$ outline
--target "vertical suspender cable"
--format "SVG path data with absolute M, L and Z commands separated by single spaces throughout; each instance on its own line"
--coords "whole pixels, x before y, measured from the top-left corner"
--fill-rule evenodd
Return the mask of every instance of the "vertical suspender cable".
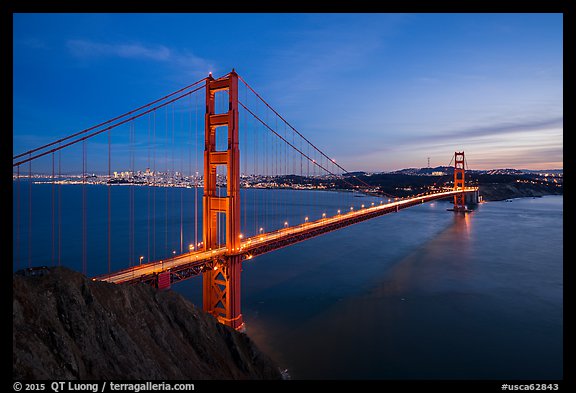
M 52 188 L 52 197 L 51 201 L 52 213 L 51 229 L 52 235 L 51 266 L 54 266 L 55 262 L 55 161 L 54 152 L 51 154 L 52 158 L 52 174 L 51 178 Z
M 153 176 L 152 209 L 152 260 L 156 260 L 156 205 L 156 175 L 157 177 L 156 168 L 156 110 L 153 113 L 153 122 L 152 126 L 153 134 L 153 143 L 152 141 L 153 149 Z
M 132 232 L 132 242 L 131 246 L 132 260 L 135 265 L 137 258 L 135 251 L 136 237 L 135 213 L 136 207 L 136 201 L 135 197 L 136 189 L 135 185 L 136 177 L 136 167 L 135 163 L 136 159 L 136 124 L 133 120 L 132 127 L 132 157 L 131 161 L 132 185 L 131 197 L 132 201 L 131 222 Z
M 264 154 L 263 163 L 263 175 L 267 183 L 267 169 L 268 161 L 267 159 L 268 155 L 267 144 L 267 140 L 268 132 L 263 128 L 263 150 Z M 268 194 L 269 196 L 268 190 L 264 189 L 263 198 L 264 202 L 264 206 L 262 214 L 264 215 L 263 220 L 263 225 L 268 226 L 268 205 L 269 201 Z M 268 110 L 266 113 L 266 118 L 268 118 Z
M 254 181 L 256 181 L 257 173 L 257 137 L 256 132 L 257 134 L 257 128 L 255 127 L 254 126 L 252 135 L 254 147 L 253 152 L 253 177 Z M 253 222 L 255 230 L 255 232 L 258 227 L 257 218 L 257 207 L 256 192 L 254 192 L 253 195 L 253 208 L 254 220 Z
M 150 153 L 151 145 L 151 116 L 149 113 L 148 118 L 148 139 L 147 170 L 146 182 L 147 188 L 147 250 L 146 259 L 148 263 L 150 260 L 150 232 L 151 210 L 150 206 L 151 196 L 151 191 L 150 174 L 149 172 L 151 167 L 151 151 Z
M 135 265 L 134 244 L 135 229 L 134 224 L 134 183 L 135 179 L 134 164 L 134 126 L 135 128 L 134 119 L 129 124 L 129 191 L 128 195 L 129 201 L 129 240 L 128 244 L 129 250 L 129 266 Z
M 188 171 L 189 175 L 187 184 L 190 188 L 193 173 L 192 168 L 192 148 L 193 134 L 192 129 L 193 131 L 192 122 L 192 96 L 188 96 L 188 147 L 189 145 L 188 152 Z M 195 249 L 197 245 L 194 242 Z M 190 231 L 193 232 L 193 230 Z M 192 234 L 191 237 L 192 239 Z
M 28 173 L 29 193 L 28 198 L 29 202 L 28 233 L 28 266 L 30 269 L 31 265 L 32 242 L 32 161 L 29 161 L 29 175 Z
M 58 266 L 62 265 L 61 264 L 62 236 L 62 231 L 61 200 L 61 150 L 58 151 L 59 156 L 58 159 L 58 175 L 59 179 L 58 186 Z
M 194 148 L 195 152 L 195 166 L 196 170 L 195 179 L 194 214 L 195 220 L 195 227 L 194 231 L 195 239 L 195 246 L 197 247 L 199 243 L 198 240 L 198 178 L 199 174 L 198 167 L 198 150 L 200 145 L 198 138 L 198 95 L 196 95 L 195 109 L 195 144 Z
M 306 177 L 307 179 L 307 183 L 312 184 L 310 176 L 310 160 L 306 160 L 307 166 L 307 173 Z M 307 205 L 308 209 L 307 210 L 311 213 L 309 208 L 311 205 L 311 186 L 309 190 L 307 193 Z M 307 154 L 309 158 L 310 156 L 310 145 L 308 142 L 307 147 Z
M 246 156 L 247 148 L 247 115 L 243 110 L 242 112 L 243 116 L 242 117 L 243 122 L 243 126 L 240 131 L 242 134 L 244 142 L 242 146 L 243 150 L 243 154 L 240 155 L 243 160 L 244 168 L 244 176 L 248 179 L 246 176 L 248 175 L 247 166 L 247 154 Z M 244 194 L 241 199 L 244 204 L 244 208 L 242 214 L 243 219 L 244 217 L 244 226 L 243 230 L 248 233 L 247 220 L 247 193 L 248 189 L 246 186 L 244 189 Z M 247 103 L 247 88 L 244 89 L 245 100 Z
M 86 211 L 87 207 L 86 202 L 86 139 L 82 143 L 82 270 L 83 274 L 87 275 L 87 220 Z
M 174 187 L 180 188 L 180 253 L 182 253 L 183 246 L 182 231 L 182 197 L 181 188 L 179 183 L 179 179 L 176 175 L 175 156 L 174 149 L 175 151 L 175 121 L 176 123 L 175 114 L 175 102 L 172 105 L 172 134 L 171 159 L 172 179 Z M 176 202 L 176 198 L 174 198 L 174 202 Z
M 470 169 L 467 162 L 466 156 L 464 156 L 465 165 L 464 178 L 464 186 L 466 186 L 466 178 L 465 180 L 466 174 Z M 470 175 L 468 172 L 468 174 L 470 180 Z
M 278 185 L 278 141 L 274 137 L 271 142 L 273 142 L 272 147 L 273 160 L 272 161 L 272 180 Z M 272 196 L 272 207 L 271 211 L 272 217 L 277 217 L 277 206 L 279 198 L 279 191 L 276 189 Z
M 165 152 L 164 156 L 165 162 L 165 168 L 164 181 L 167 182 L 168 180 L 167 178 L 169 174 L 168 157 L 168 107 L 165 107 L 165 142 L 164 146 Z M 169 197 L 167 184 L 164 184 L 165 204 L 165 239 L 164 237 L 165 245 L 165 257 L 169 257 L 168 244 L 168 197 Z
M 183 156 L 182 145 L 179 149 L 180 153 L 180 168 L 178 180 L 178 185 L 180 192 L 180 254 L 184 253 L 183 252 L 183 183 L 183 168 L 182 164 L 183 160 Z M 175 136 L 173 131 L 173 141 L 175 140 Z M 182 117 L 179 118 L 182 124 Z M 183 128 L 181 123 L 180 128 L 181 129 Z M 173 127 L 174 130 L 174 124 Z
M 133 140 L 133 123 L 129 123 L 129 186 L 128 199 L 129 197 L 128 222 L 129 237 L 128 244 L 128 254 L 129 266 L 131 266 L 134 260 L 133 251 L 133 237 L 134 235 L 133 230 L 134 230 L 132 218 L 133 216 L 133 209 L 134 209 L 132 196 L 134 184 L 133 181 Z
M 188 152 L 188 171 L 189 175 L 187 183 L 187 187 L 191 187 L 192 173 L 192 146 L 193 136 L 192 129 L 193 131 L 192 122 L 192 96 L 188 96 L 188 147 L 189 145 Z M 192 235 L 193 229 L 191 229 L 190 239 L 192 239 Z M 194 249 L 197 246 L 194 242 Z M 192 243 L 192 240 L 189 241 Z
M 108 204 L 107 202 L 108 208 L 108 230 L 107 249 L 108 255 L 107 254 L 108 269 L 109 274 L 111 270 L 111 238 L 112 240 L 111 231 L 112 226 L 111 223 L 112 218 L 111 211 L 111 186 L 112 188 L 111 179 L 111 132 L 109 129 L 108 134 L 108 175 L 107 190 Z
M 256 178 L 260 178 L 260 173 L 259 156 L 260 152 L 258 144 L 258 140 L 260 135 L 260 126 L 254 130 L 254 174 Z M 262 191 L 254 194 L 254 232 L 260 226 L 259 222 L 261 217 L 258 214 L 258 210 L 260 207 L 260 201 L 258 197 L 262 198 Z M 259 193 L 261 195 L 255 195 Z
M 17 194 L 16 199 L 16 205 L 17 203 L 16 212 L 16 254 L 16 263 L 17 269 L 20 269 L 20 165 L 18 165 L 16 169 L 17 170 L 16 189 Z
M 287 177 L 289 173 L 288 168 L 288 145 L 284 143 L 284 174 L 285 178 Z M 286 222 L 290 225 L 290 222 L 288 222 L 288 205 L 287 207 L 288 202 L 287 193 L 284 199 L 284 218 Z M 287 141 L 287 133 L 286 126 L 284 126 L 284 137 Z M 286 193 L 290 192 L 286 189 Z M 277 123 L 277 117 L 276 119 L 276 125 Z
M 128 146 L 129 146 L 128 165 L 128 196 L 127 194 L 128 200 L 128 223 L 127 227 L 128 231 L 128 240 L 127 244 L 128 258 L 128 266 L 130 267 L 132 266 L 131 243 L 132 229 L 131 220 L 132 202 L 131 195 L 132 185 L 130 177 L 131 167 L 132 146 L 132 142 L 131 123 L 128 123 L 128 136 L 129 141 Z
M 132 144 L 131 122 L 128 125 L 128 147 L 129 151 L 128 158 L 128 171 L 127 169 L 128 177 L 128 206 L 128 214 L 127 227 L 128 231 L 127 252 L 128 266 L 131 267 L 132 265 L 131 244 L 132 228 L 131 221 L 132 201 L 131 197 L 132 183 L 130 178 L 131 168 Z
M 305 193 L 308 192 L 304 189 L 303 188 L 300 194 L 300 215 L 303 216 L 306 214 L 306 210 L 304 208 L 304 204 L 305 200 L 304 199 L 306 195 Z M 301 153 L 300 156 L 300 173 L 299 171 L 300 178 L 300 182 L 303 183 L 304 177 L 304 170 L 302 166 L 304 157 Z M 302 149 L 302 139 L 300 139 L 300 151 L 305 151 L 303 150 Z

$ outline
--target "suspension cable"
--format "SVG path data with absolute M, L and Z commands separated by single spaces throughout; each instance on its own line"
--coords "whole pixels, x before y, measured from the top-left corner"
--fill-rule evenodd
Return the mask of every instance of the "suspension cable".
M 177 101 L 191 94 L 204 88 L 204 85 L 191 91 L 185 93 L 159 105 L 155 107 L 149 109 L 139 114 L 133 116 L 129 118 L 123 120 L 117 123 L 100 130 L 94 132 L 72 141 L 54 148 L 42 153 L 37 154 L 34 156 L 29 156 L 28 158 L 15 163 L 13 163 L 13 167 L 41 157 L 64 148 L 70 146 L 88 139 L 133 120 L 141 117 L 158 109 L 166 106 L 173 102 Z M 49 144 L 53 145 L 54 143 Z M 20 157 L 21 155 L 17 156 Z
M 339 176 L 334 173 L 330 171 L 309 156 L 291 143 L 272 128 L 253 112 L 248 108 L 241 102 L 237 102 L 247 111 L 261 123 L 272 132 L 288 145 L 295 150 L 305 157 L 311 162 L 325 171 L 335 176 Z M 342 180 L 353 187 L 355 186 L 343 178 Z
M 13 156 L 13 160 L 20 157 L 31 154 L 37 151 L 42 150 L 49 147 L 80 135 L 113 122 L 122 118 L 130 115 L 164 100 L 181 92 L 191 88 L 205 81 L 208 78 L 202 78 L 202 79 L 194 83 L 169 94 L 163 97 L 153 101 L 140 107 L 125 113 L 107 121 L 98 124 L 73 134 L 39 147 L 17 155 Z
M 240 74 L 238 77 L 261 101 L 287 125 L 297 134 L 314 148 L 318 152 L 327 159 L 332 162 L 340 169 L 346 173 L 350 173 L 334 160 L 329 157 L 317 147 L 303 135 L 294 127 L 282 116 L 263 99 L 244 79 Z M 358 178 L 356 179 L 365 185 L 365 186 L 370 187 L 367 183 Z

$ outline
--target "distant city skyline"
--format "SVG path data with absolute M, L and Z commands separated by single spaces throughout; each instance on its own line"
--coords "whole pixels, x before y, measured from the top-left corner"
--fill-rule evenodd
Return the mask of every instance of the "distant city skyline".
M 213 73 L 217 77 L 234 68 L 296 128 L 349 171 L 383 172 L 415 167 L 432 167 L 447 165 L 454 151 L 465 151 L 470 169 L 514 168 L 519 169 L 563 169 L 563 18 L 562 14 L 485 14 L 36 14 L 14 14 L 13 24 L 13 153 L 18 154 L 80 130 L 155 99 Z

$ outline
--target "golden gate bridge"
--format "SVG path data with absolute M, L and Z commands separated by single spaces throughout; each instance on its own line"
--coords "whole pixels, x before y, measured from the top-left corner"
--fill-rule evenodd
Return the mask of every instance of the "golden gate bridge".
M 79 237 L 81 248 L 71 259 L 82 257 L 82 272 L 95 271 L 92 279 L 116 283 L 148 283 L 160 289 L 169 288 L 173 283 L 197 276 L 203 276 L 203 309 L 234 329 L 244 329 L 241 307 L 241 268 L 243 261 L 370 219 L 434 200 L 452 198 L 454 212 L 468 212 L 468 205 L 478 202 L 478 188 L 465 186 L 465 152 L 454 152 L 454 171 L 452 181 L 431 191 L 400 198 L 371 186 L 349 172 L 298 131 L 233 70 L 220 78 L 208 77 L 119 116 L 20 154 L 13 156 L 14 200 L 14 266 L 20 269 L 26 254 L 28 269 L 50 256 L 52 265 L 66 264 L 66 249 Z M 293 193 L 296 204 L 264 191 L 261 197 L 247 193 L 251 189 L 282 188 L 352 190 L 375 196 L 381 200 L 353 207 L 344 192 L 340 192 L 339 209 L 312 217 L 309 206 L 320 203 L 311 191 Z M 77 207 L 62 205 L 62 187 L 68 184 L 79 186 Z M 37 226 L 43 238 L 49 238 L 50 250 L 36 251 Z M 285 219 L 293 208 L 300 209 L 301 223 L 290 223 Z M 179 225 L 179 246 L 175 246 L 167 228 Z M 51 191 L 35 197 L 33 184 L 45 184 Z M 180 199 L 169 202 L 168 191 L 170 187 L 180 189 Z M 97 184 L 106 186 L 105 197 L 90 195 Z M 134 189 L 139 186 L 146 186 L 146 202 L 140 201 Z M 184 206 L 185 193 L 193 193 L 194 206 Z M 70 209 L 77 213 L 75 221 L 64 219 Z M 36 204 L 43 204 L 44 215 L 34 214 Z M 116 255 L 124 254 L 127 262 L 121 267 Z M 118 206 L 126 206 L 126 211 L 118 211 Z M 140 232 L 137 225 L 146 226 Z M 120 191 L 116 185 L 125 185 Z

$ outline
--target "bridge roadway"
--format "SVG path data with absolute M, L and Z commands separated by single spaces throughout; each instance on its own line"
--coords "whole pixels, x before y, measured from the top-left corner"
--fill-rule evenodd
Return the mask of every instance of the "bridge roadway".
M 226 255 L 241 254 L 245 260 L 269 252 L 363 221 L 419 204 L 450 197 L 463 191 L 461 190 L 450 190 L 436 193 L 424 194 L 383 204 L 366 207 L 362 209 L 347 212 L 271 232 L 261 234 L 242 240 L 240 248 L 229 252 L 226 247 L 203 251 L 194 251 L 161 260 L 138 265 L 112 273 L 97 276 L 92 279 L 116 283 L 155 282 L 159 273 L 170 271 L 172 283 L 192 277 L 200 274 L 208 269 L 218 269 L 218 261 L 222 261 Z M 464 192 L 476 192 L 478 187 L 465 187 Z

